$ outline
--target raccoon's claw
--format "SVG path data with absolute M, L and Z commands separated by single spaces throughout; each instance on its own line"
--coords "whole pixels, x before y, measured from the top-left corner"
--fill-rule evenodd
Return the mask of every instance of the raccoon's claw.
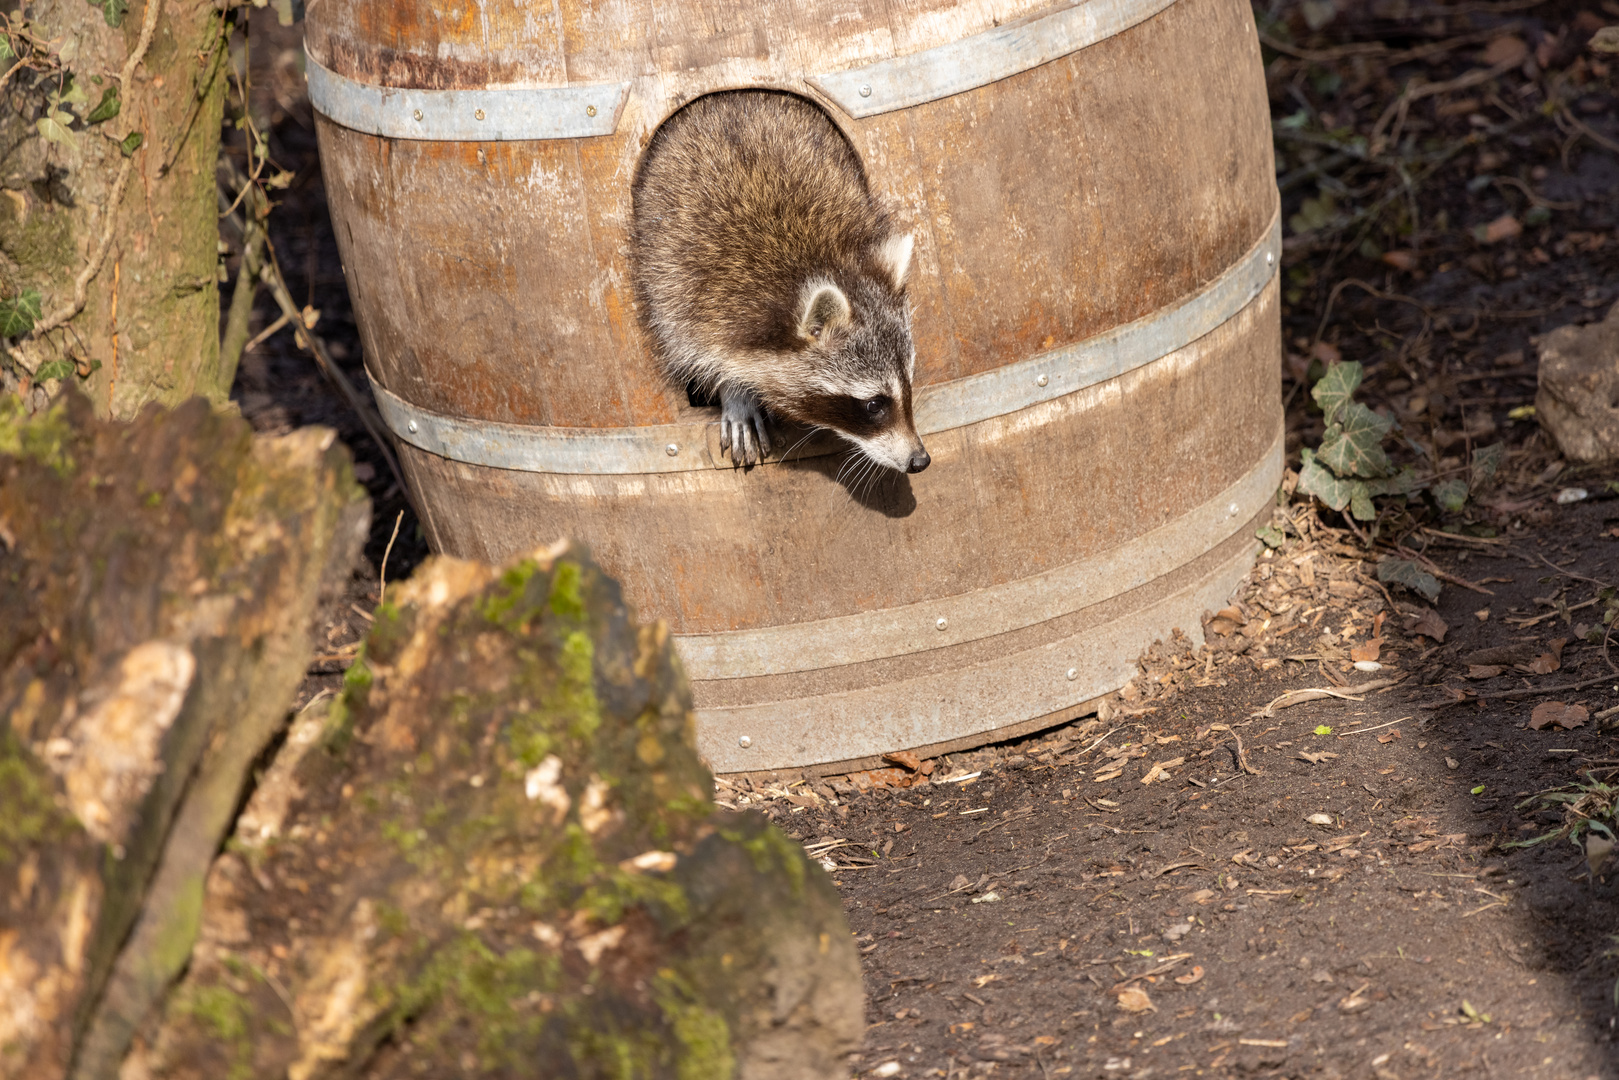
M 770 448 L 766 417 L 762 404 L 751 393 L 722 393 L 721 450 L 729 453 L 734 464 L 743 466 L 762 463 Z

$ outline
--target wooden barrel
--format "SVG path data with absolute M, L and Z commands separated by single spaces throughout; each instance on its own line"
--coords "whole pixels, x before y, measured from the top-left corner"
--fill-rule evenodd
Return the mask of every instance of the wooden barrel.
M 848 767 L 900 748 L 956 749 L 1052 724 L 1123 684 L 1143 646 L 1179 627 L 1194 635 L 1249 567 L 1282 470 L 1277 200 L 1262 66 L 1248 0 L 944 0 L 654 4 L 649 0 L 564 0 L 538 7 L 497 0 L 447 7 L 422 0 L 310 0 L 307 25 L 308 75 L 334 222 L 378 404 L 395 432 L 435 550 L 497 562 L 565 534 L 586 541 L 644 615 L 668 621 L 694 690 L 700 748 L 719 772 Z M 675 109 L 704 93 L 747 87 L 786 89 L 819 103 L 863 157 L 873 186 L 917 236 L 911 283 L 917 358 L 915 418 L 934 463 L 924 474 L 851 487 L 837 439 L 812 440 L 786 459 L 739 471 L 719 456 L 716 409 L 697 408 L 659 377 L 635 318 L 627 256 L 631 177 L 648 138 Z

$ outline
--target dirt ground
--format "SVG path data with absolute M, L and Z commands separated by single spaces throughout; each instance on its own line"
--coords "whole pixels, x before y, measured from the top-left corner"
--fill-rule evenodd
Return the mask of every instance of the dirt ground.
M 1619 678 L 1603 644 L 1604 588 L 1619 584 L 1619 470 L 1568 466 L 1534 420 L 1538 334 L 1601 318 L 1619 297 L 1619 114 L 1613 56 L 1586 47 L 1595 28 L 1619 22 L 1617 0 L 1545 3 L 1308 0 L 1255 6 L 1266 54 L 1284 211 L 1284 318 L 1290 466 L 1323 436 L 1307 387 L 1336 359 L 1364 364 L 1363 400 L 1398 421 L 1391 457 L 1430 478 L 1458 472 L 1472 449 L 1501 440 L 1507 452 L 1498 483 L 1452 515 L 1415 496 L 1363 528 L 1296 495 L 1276 520 L 1287 540 L 1261 558 L 1250 583 L 1196 651 L 1184 639 L 1152 647 L 1135 682 L 1096 714 L 1026 740 L 873 776 L 722 781 L 724 802 L 769 813 L 834 873 L 864 957 L 869 1031 L 852 1073 L 888 1077 L 1454 1076 L 1619 1077 L 1619 936 L 1610 866 L 1566 838 L 1513 847 L 1559 829 L 1565 812 L 1532 802 L 1536 794 L 1578 781 L 1611 809 Z M 234 397 L 259 430 L 329 423 L 353 446 L 378 511 L 364 564 L 330 617 L 299 703 L 336 684 L 366 629 L 389 539 L 388 577 L 401 578 L 427 553 L 406 500 L 355 417 L 283 330 L 246 354 Z M 312 126 L 296 65 L 298 33 L 256 12 L 253 93 L 278 163 L 296 174 L 270 224 L 292 291 L 321 312 L 316 330 L 362 387 L 362 357 L 326 212 Z M 1375 564 L 1399 544 L 1450 575 L 1436 605 L 1376 579 Z M 1294 704 L 1265 705 L 1305 687 L 1337 692 Z M 1571 728 L 1529 725 L 1548 701 Z M 1353 666 L 1375 638 L 1377 672 Z

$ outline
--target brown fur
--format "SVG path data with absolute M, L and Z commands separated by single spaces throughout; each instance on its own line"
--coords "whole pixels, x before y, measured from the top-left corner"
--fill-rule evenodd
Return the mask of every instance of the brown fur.
M 904 288 L 909 240 L 894 237 L 891 218 L 869 189 L 862 163 L 850 143 L 817 106 L 789 94 L 741 90 L 702 97 L 671 116 L 652 138 L 633 181 L 632 272 L 640 311 L 664 370 L 678 385 L 691 382 L 710 392 L 753 395 L 771 413 L 843 432 L 876 459 L 895 455 L 865 445 L 878 435 L 902 441 L 925 464 L 911 415 L 910 377 L 914 360 Z

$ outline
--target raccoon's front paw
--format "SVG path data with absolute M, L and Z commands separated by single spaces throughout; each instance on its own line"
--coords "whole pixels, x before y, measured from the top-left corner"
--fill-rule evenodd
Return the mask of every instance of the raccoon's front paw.
M 723 390 L 721 394 L 722 411 L 721 420 L 721 450 L 729 453 L 734 465 L 749 465 L 762 462 L 770 449 L 766 414 L 761 402 L 748 391 Z

